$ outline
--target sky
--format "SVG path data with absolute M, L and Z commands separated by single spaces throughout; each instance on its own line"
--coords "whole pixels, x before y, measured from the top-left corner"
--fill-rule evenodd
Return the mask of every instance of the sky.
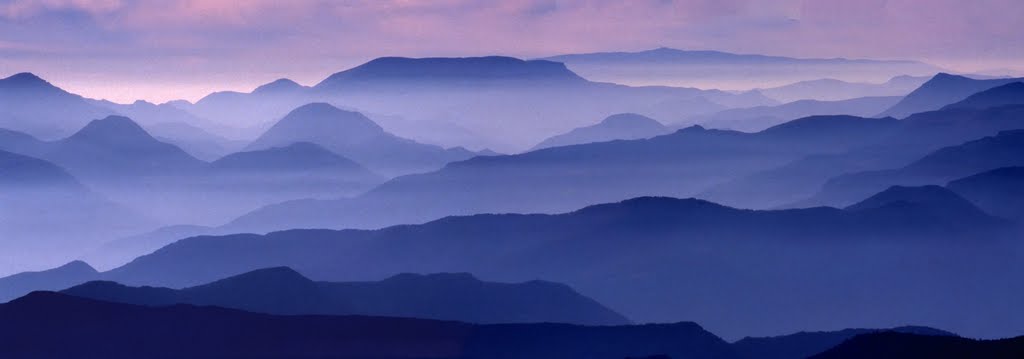
M 962 72 L 1002 69 L 1024 70 L 1024 1 L 1018 0 L 581 0 L 434 0 L 430 1 L 398 0 L 335 1 L 317 0 L 0 0 L 0 76 L 31 71 L 70 91 L 90 97 L 126 102 L 138 99 L 160 102 L 175 99 L 195 100 L 215 90 L 247 90 L 284 76 L 310 86 L 333 72 L 337 72 L 379 56 L 459 56 L 506 55 L 527 58 L 594 51 L 634 51 L 662 47 L 804 57 L 835 57 L 920 60 Z

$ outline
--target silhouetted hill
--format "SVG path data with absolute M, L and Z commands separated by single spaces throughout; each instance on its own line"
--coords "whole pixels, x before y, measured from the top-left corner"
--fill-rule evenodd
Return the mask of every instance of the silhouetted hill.
M 828 78 L 802 81 L 782 86 L 758 90 L 764 95 L 782 102 L 790 102 L 809 99 L 823 101 L 838 101 L 866 97 L 876 97 L 903 96 L 909 93 L 931 78 L 931 76 L 913 76 L 901 75 L 893 77 L 884 83 L 873 83 L 851 82 Z M 880 110 L 864 116 L 876 115 Z M 891 103 L 886 109 L 896 102 Z
M 551 137 L 536 145 L 532 150 L 570 145 L 617 140 L 642 139 L 670 133 L 672 131 L 659 122 L 646 116 L 634 114 L 617 114 L 606 118 L 597 124 L 585 127 L 576 128 L 569 132 Z
M 63 137 L 82 127 L 90 120 L 110 115 L 112 111 L 92 104 L 80 96 L 69 93 L 30 73 L 20 73 L 0 80 L 0 127 L 23 132 L 48 140 Z
M 895 119 L 868 119 L 846 116 L 822 116 L 802 119 L 754 134 L 690 127 L 667 135 L 638 140 L 603 142 L 551 148 L 516 155 L 479 157 L 449 164 L 439 171 L 396 178 L 363 195 L 346 200 L 288 202 L 264 208 L 237 219 L 225 228 L 232 231 L 262 231 L 295 228 L 374 228 L 402 223 L 418 223 L 451 215 L 465 215 L 479 213 L 546 213 L 566 211 L 592 204 L 650 195 L 684 197 L 723 180 L 784 164 L 812 153 L 836 153 L 887 135 L 887 129 L 900 125 Z
M 230 153 L 242 149 L 248 141 L 233 140 L 217 135 L 198 127 L 182 122 L 164 122 L 145 126 L 145 129 L 160 141 L 178 146 L 196 158 L 206 161 L 212 161 Z
M 994 215 L 1019 221 L 1024 220 L 1024 167 L 1004 167 L 958 179 L 950 182 L 947 187 L 955 192 L 971 201 L 989 213 Z
M 963 108 L 980 109 L 1010 105 L 1019 105 L 1024 104 L 1024 82 L 1013 82 L 1008 84 L 999 86 L 983 91 L 974 94 L 959 102 L 945 106 L 944 109 L 951 108 Z
M 296 108 L 248 146 L 248 150 L 254 150 L 285 146 L 298 142 L 310 142 L 324 147 L 342 156 L 350 158 L 374 171 L 390 175 L 413 173 L 436 169 L 451 161 L 463 160 L 472 156 L 472 152 L 456 150 L 447 150 L 437 146 L 422 144 L 387 133 L 378 125 L 358 112 L 345 111 L 325 103 L 313 103 Z
M 338 155 L 318 145 L 307 142 L 297 142 L 281 147 L 272 147 L 268 149 L 230 154 L 211 163 L 210 167 L 218 171 L 263 172 L 271 173 L 294 172 L 340 172 L 357 176 L 372 176 L 372 173 L 353 161 Z
M 955 359 L 966 358 L 989 359 L 1004 359 L 1019 358 L 1024 356 L 1024 337 L 996 340 L 976 340 L 958 337 L 925 335 L 891 332 L 883 332 L 859 335 L 825 352 L 809 357 L 813 359 L 855 359 L 865 358 L 888 359 Z
M 725 359 L 735 358 L 730 345 L 693 323 L 632 326 L 609 326 L 591 327 L 562 324 L 526 324 L 476 325 L 454 322 L 396 318 L 352 316 L 274 316 L 213 307 L 182 305 L 158 308 L 104 302 L 47 292 L 37 292 L 0 306 L 0 333 L 10 344 L 0 347 L 0 355 L 7 357 L 101 357 L 106 358 L 185 357 L 394 358 L 507 358 L 513 359 L 612 358 L 667 353 L 674 358 Z M 118 345 L 111 345 L 110 338 L 118 338 Z
M 31 156 L 33 155 L 37 156 L 45 151 L 47 143 L 36 138 L 26 133 L 0 128 L 0 150 Z
M 62 266 L 44 271 L 20 273 L 0 278 L 0 302 L 6 302 L 33 291 L 42 290 L 58 290 L 81 283 L 96 279 L 99 273 L 85 262 L 79 261 L 73 261 Z
M 909 94 L 901 101 L 879 115 L 903 118 L 916 113 L 938 110 L 946 106 L 963 100 L 973 94 L 1010 83 L 1022 81 L 1019 79 L 999 79 L 977 80 L 962 76 L 940 73 Z
M 45 157 L 67 168 L 76 175 L 91 177 L 119 177 L 133 175 L 178 174 L 190 172 L 202 167 L 205 163 L 191 156 L 176 146 L 158 141 L 129 118 L 117 116 L 110 116 L 103 119 L 93 121 L 68 138 L 54 142 Z
M 809 200 L 808 204 L 846 205 L 866 195 L 894 185 L 914 186 L 932 184 L 944 184 L 951 180 L 977 173 L 1002 167 L 1024 165 L 1024 157 L 1019 155 L 1024 152 L 1024 130 L 1002 131 L 997 135 L 937 150 L 903 167 L 895 169 L 861 172 L 838 176 L 828 181 L 817 195 Z
M 936 185 L 914 187 L 893 186 L 864 200 L 847 207 L 848 211 L 862 211 L 866 210 L 883 211 L 890 211 L 894 213 L 888 220 L 905 222 L 914 221 L 927 223 L 941 219 L 955 219 L 958 224 L 971 223 L 970 227 L 979 227 L 987 225 L 998 226 L 1000 221 L 992 217 L 967 200 L 946 188 Z
M 149 287 L 128 287 L 112 282 L 90 282 L 67 289 L 61 293 L 100 300 L 152 306 L 166 306 L 180 303 L 217 306 L 271 314 L 295 315 L 299 314 L 362 315 L 452 320 L 476 323 L 517 323 L 548 322 L 590 325 L 615 325 L 628 324 L 628 320 L 611 310 L 561 284 L 539 281 L 511 284 L 481 281 L 468 274 L 397 275 L 381 281 L 369 282 L 315 282 L 286 267 L 258 270 L 199 286 L 177 290 Z
M 290 79 L 282 78 L 260 86 L 253 90 L 253 93 L 282 93 L 280 92 L 290 93 L 299 92 L 308 89 L 308 87 L 303 86 Z
M 1006 310 L 1012 298 L 1024 297 L 1016 288 L 978 283 L 978 277 L 995 278 L 1022 265 L 1002 236 L 1012 228 L 997 221 L 963 221 L 959 213 L 933 211 L 926 205 L 901 209 L 882 208 L 853 211 L 825 208 L 773 211 L 740 210 L 692 199 L 642 198 L 591 207 L 560 215 L 523 215 L 503 214 L 450 217 L 420 225 L 404 225 L 375 230 L 292 230 L 261 235 L 247 234 L 193 238 L 179 241 L 105 274 L 106 279 L 132 285 L 189 286 L 261 268 L 286 265 L 315 280 L 342 281 L 376 279 L 396 273 L 469 272 L 484 278 L 512 282 L 541 278 L 564 283 L 640 322 L 693 317 L 728 336 L 767 334 L 847 323 L 881 326 L 912 322 L 976 334 L 1008 329 L 1008 323 L 1020 323 L 1024 316 L 998 322 L 974 319 Z M 935 296 L 968 284 L 973 291 L 936 300 Z M 932 261 L 956 259 L 956 265 L 936 267 Z M 964 248 L 964 242 L 991 244 Z M 844 278 L 841 286 L 834 285 L 836 276 Z M 766 302 L 772 303 L 772 311 L 763 310 Z M 875 300 L 862 299 L 869 292 Z
M 114 234 L 124 235 L 126 231 L 134 231 L 147 224 L 147 220 L 138 215 L 92 191 L 61 167 L 47 161 L 0 150 L 0 204 L 0 252 L 10 254 L 0 264 L 0 275 L 48 264 L 53 265 L 66 262 L 104 236 Z
M 85 188 L 71 175 L 67 171 L 52 163 L 43 160 L 14 153 L 0 150 L 0 168 L 3 174 L 0 178 L 0 189 L 3 193 L 0 197 L 5 197 L 16 194 L 9 192 L 24 191 L 34 188 L 50 191 L 88 192 Z
M 844 174 L 900 168 L 944 147 L 954 146 L 983 137 L 997 135 L 1000 131 L 1024 128 L 1024 106 L 1005 106 L 981 110 L 953 109 L 920 113 L 894 123 L 887 133 L 842 153 L 826 154 L 812 154 L 799 159 L 770 169 L 720 183 L 698 195 L 703 198 L 721 203 L 748 208 L 775 208 L 794 205 L 805 206 L 831 202 L 819 202 L 803 201 L 813 196 L 830 180 Z M 881 183 L 859 191 L 834 205 L 847 205 L 896 184 L 911 185 L 930 184 L 941 184 L 951 179 L 973 173 L 969 172 L 938 182 Z
M 586 81 L 558 62 L 537 60 L 527 61 L 508 57 L 492 56 L 488 57 L 454 58 L 417 58 L 385 57 L 375 59 L 354 68 L 333 74 L 312 88 L 322 91 L 333 91 L 353 86 L 380 85 L 393 81 L 402 84 L 432 83 L 449 86 L 471 85 L 528 82 L 536 82 L 556 84 L 565 83 L 573 84 Z
M 821 353 L 842 343 L 849 339 L 862 334 L 884 332 L 893 332 L 925 335 L 948 336 L 956 336 L 952 333 L 927 327 L 912 327 L 908 326 L 888 329 L 847 329 L 836 331 L 810 332 L 801 332 L 787 335 L 772 337 L 747 337 L 733 343 L 733 346 L 741 357 L 751 359 L 804 359 L 816 354 Z
M 708 116 L 700 116 L 688 119 L 687 122 L 696 121 L 707 127 L 737 130 L 748 132 L 755 132 L 796 119 L 819 115 L 848 115 L 866 117 L 871 116 L 899 101 L 900 97 L 866 97 L 837 101 L 801 100 L 776 106 L 767 106 L 724 110 Z

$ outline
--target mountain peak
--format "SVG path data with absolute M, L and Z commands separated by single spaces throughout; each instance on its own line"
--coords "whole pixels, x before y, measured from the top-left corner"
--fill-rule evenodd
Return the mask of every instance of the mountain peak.
M 3 79 L 0 79 L 0 83 L 10 84 L 14 86 L 52 86 L 50 83 L 34 74 L 29 72 L 21 72 L 23 73 L 18 73 Z
M 620 127 L 636 127 L 641 126 L 664 127 L 664 125 L 657 121 L 649 117 L 633 113 L 622 113 L 609 116 L 603 120 L 602 119 L 601 125 Z
M 223 279 L 193 288 L 200 288 L 221 287 L 226 286 L 236 288 L 264 288 L 268 289 L 279 288 L 287 288 L 291 286 L 301 286 L 305 287 L 314 283 L 314 282 L 291 268 L 284 266 L 258 269 Z
M 136 139 L 149 139 L 155 141 L 152 136 L 134 121 L 124 116 L 111 115 L 101 119 L 91 121 L 91 122 L 69 138 L 82 139 L 104 140 L 112 142 Z
M 256 93 L 261 93 L 282 92 L 300 89 L 304 88 L 303 86 L 290 79 L 285 78 L 281 78 L 266 84 L 262 85 L 258 87 L 251 92 Z

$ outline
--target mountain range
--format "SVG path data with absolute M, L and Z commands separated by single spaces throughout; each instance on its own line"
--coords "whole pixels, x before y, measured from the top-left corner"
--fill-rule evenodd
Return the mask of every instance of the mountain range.
M 544 59 L 564 63 L 572 70 L 591 80 L 638 85 L 688 86 L 702 88 L 737 89 L 761 88 L 767 86 L 780 86 L 801 81 L 824 79 L 828 78 L 851 82 L 883 82 L 900 75 L 922 76 L 934 74 L 940 70 L 934 66 L 914 61 L 887 61 L 835 58 L 798 58 L 734 53 L 700 50 L 683 50 L 663 47 L 650 50 L 634 52 L 609 52 L 576 54 L 553 56 Z M 876 94 L 860 96 L 880 96 Z
M 953 329 L 971 335 L 987 335 L 1006 330 L 1023 319 L 999 314 L 1000 321 L 987 320 L 1024 295 L 1012 287 L 989 285 L 988 280 L 999 280 L 998 274 L 1021 269 L 1015 257 L 1017 241 L 1007 240 L 1015 230 L 1008 222 L 987 216 L 977 217 L 976 207 L 933 207 L 947 203 L 908 196 L 886 196 L 847 210 L 826 208 L 774 211 L 739 210 L 693 199 L 644 198 L 590 207 L 560 215 L 480 215 L 447 218 L 421 225 L 404 225 L 375 230 L 293 230 L 260 235 L 201 236 L 179 241 L 103 274 L 98 278 L 131 285 L 188 287 L 266 267 L 287 266 L 316 281 L 365 281 L 401 273 L 469 272 L 484 278 L 512 282 L 540 278 L 565 283 L 638 322 L 690 317 L 729 337 L 757 334 L 771 335 L 809 328 L 825 328 L 853 323 L 864 327 L 886 327 L 908 322 Z M 938 299 L 931 294 L 966 287 L 971 291 Z M 842 276 L 843 286 L 825 285 Z M 938 269 L 932 264 L 935 260 L 948 264 Z M 763 311 L 764 303 L 772 303 L 773 311 Z M 966 242 L 986 244 L 964 247 Z M 836 314 L 836 305 L 846 309 Z
M 1024 337 L 1019 337 L 997 340 L 978 340 L 958 337 L 926 335 L 892 332 L 881 332 L 858 336 L 824 352 L 810 357 L 812 359 L 845 359 L 866 358 L 889 359 L 941 359 L 974 358 L 1008 359 L 1021 357 L 1024 353 Z
M 901 99 L 900 97 L 863 97 L 853 99 L 834 101 L 800 100 L 775 106 L 763 106 L 748 108 L 741 108 L 724 110 L 713 114 L 688 118 L 685 123 L 697 122 L 706 127 L 711 128 L 727 129 L 748 132 L 755 132 L 796 119 L 819 115 L 847 115 L 863 117 L 870 117 L 891 106 Z
M 247 150 L 258 150 L 273 147 L 284 146 L 298 142 L 309 142 L 323 147 L 335 153 L 349 158 L 379 173 L 391 176 L 435 170 L 447 163 L 467 159 L 476 154 L 463 148 L 445 149 L 438 146 L 423 144 L 390 134 L 374 122 L 360 113 L 342 110 L 325 103 L 312 103 L 294 109 L 276 123 L 259 137 L 247 146 Z
M 908 94 L 899 102 L 892 107 L 879 114 L 879 116 L 889 116 L 903 118 L 916 113 L 938 110 L 948 105 L 961 101 L 974 94 L 1000 86 L 1024 80 L 1019 78 L 984 79 L 980 80 L 946 73 L 939 73 L 912 92 Z
M 1020 221 L 1024 220 L 1024 167 L 1004 167 L 972 175 L 949 182 L 947 187 L 990 213 L 1002 217 Z
M 366 282 L 315 282 L 286 267 L 257 270 L 198 286 L 178 290 L 152 287 L 129 287 L 113 282 L 93 281 L 65 289 L 61 293 L 98 300 L 150 306 L 169 306 L 177 304 L 224 307 L 262 313 L 285 315 L 358 315 L 450 320 L 475 323 L 565 323 L 585 325 L 619 325 L 630 324 L 626 318 L 561 284 L 539 281 L 520 283 L 502 283 L 484 282 L 466 273 L 445 273 L 425 275 L 401 274 L 380 281 Z
M 930 76 L 915 76 L 902 75 L 894 77 L 883 83 L 871 83 L 849 82 L 830 78 L 802 81 L 782 86 L 757 90 L 764 95 L 782 102 L 792 102 L 802 100 L 837 101 L 865 97 L 879 97 L 904 96 L 920 86 L 930 78 Z
M 895 169 L 859 172 L 839 176 L 829 180 L 815 196 L 808 200 L 809 204 L 845 205 L 874 192 L 892 185 L 918 185 L 933 184 L 942 185 L 952 180 L 1001 167 L 1024 165 L 1024 159 L 1020 155 L 1024 150 L 1024 130 L 1011 130 L 1001 132 L 996 135 L 937 150 L 905 166 Z

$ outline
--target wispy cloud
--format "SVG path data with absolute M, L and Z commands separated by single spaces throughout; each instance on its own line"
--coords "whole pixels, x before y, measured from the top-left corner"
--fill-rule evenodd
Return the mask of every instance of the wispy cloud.
M 130 78 L 144 74 L 149 78 L 165 75 L 182 81 L 207 81 L 211 78 L 239 77 L 243 88 L 280 75 L 312 79 L 372 57 L 386 55 L 431 56 L 500 54 L 529 57 L 571 52 L 641 49 L 662 46 L 798 56 L 908 58 L 982 66 L 1014 63 L 1024 59 L 1024 2 L 1016 0 L 867 0 L 863 1 L 829 0 L 518 0 L 503 1 L 465 0 L 289 0 L 162 0 L 10 0 L 0 4 L 0 52 L 18 48 L 24 55 L 36 50 L 40 55 L 34 60 L 0 59 L 0 69 L 9 72 L 26 63 L 60 75 L 73 76 L 73 70 Z M 55 51 L 67 54 L 59 59 L 46 55 Z

